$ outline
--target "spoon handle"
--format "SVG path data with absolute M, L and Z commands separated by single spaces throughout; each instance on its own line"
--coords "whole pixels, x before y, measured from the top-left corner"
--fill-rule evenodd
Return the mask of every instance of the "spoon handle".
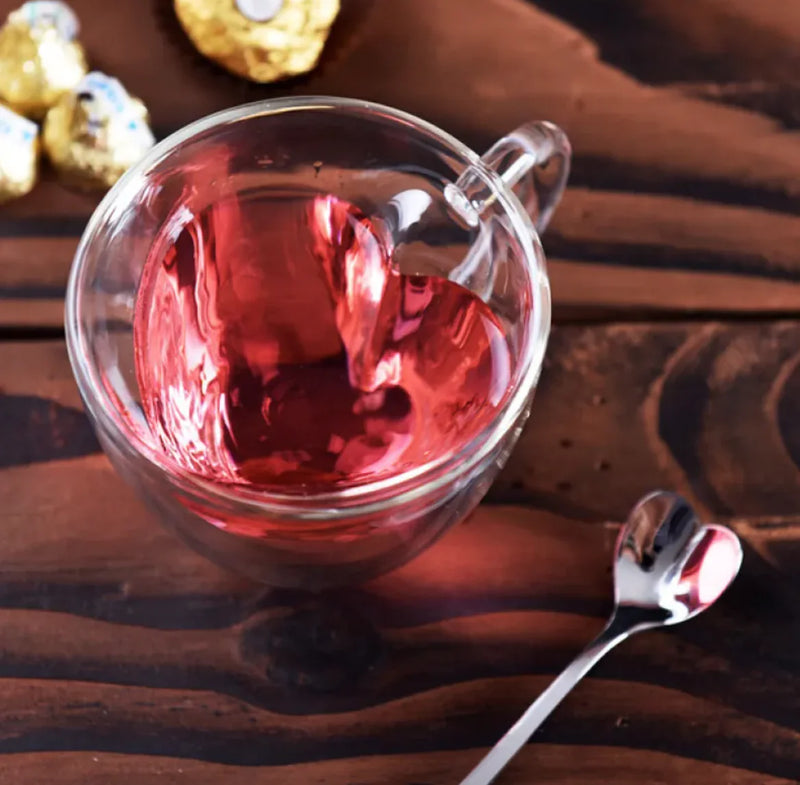
M 542 723 L 588 671 L 610 650 L 630 634 L 630 627 L 619 623 L 618 619 L 612 618 L 604 629 L 562 672 L 529 707 L 519 719 L 459 785 L 488 785 L 525 744 Z

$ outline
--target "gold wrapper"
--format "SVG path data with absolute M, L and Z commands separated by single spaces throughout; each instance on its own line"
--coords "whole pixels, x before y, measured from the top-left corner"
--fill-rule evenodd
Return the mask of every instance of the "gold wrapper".
M 37 179 L 39 150 L 38 129 L 37 125 L 24 117 L 1 105 L 0 106 L 0 202 L 8 201 L 28 193 L 33 187 Z
M 18 112 L 37 119 L 42 117 L 61 95 L 75 86 L 87 72 L 86 60 L 82 47 L 74 40 L 78 30 L 77 18 L 64 3 L 46 0 L 27 3 L 11 13 L 0 31 L 0 99 Z
M 43 129 L 43 142 L 48 157 L 67 182 L 87 188 L 107 188 L 113 185 L 129 167 L 139 161 L 155 141 L 148 124 L 148 113 L 142 102 L 130 96 L 119 81 L 99 72 L 91 72 L 70 92 L 60 98 L 47 114 Z
M 232 72 L 257 82 L 271 82 L 310 71 L 316 65 L 340 6 L 340 0 L 175 0 L 176 13 L 187 34 L 199 51 Z

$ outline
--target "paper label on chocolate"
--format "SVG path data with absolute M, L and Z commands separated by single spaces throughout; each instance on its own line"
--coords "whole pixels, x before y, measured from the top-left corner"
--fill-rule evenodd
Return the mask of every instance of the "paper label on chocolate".
M 5 107 L 0 104 L 0 146 L 25 145 L 27 146 L 32 144 L 36 138 L 38 129 L 35 123 Z
M 71 41 L 75 39 L 79 31 L 79 24 L 76 14 L 65 4 L 56 0 L 34 0 L 23 5 L 19 10 L 19 12 L 30 28 L 45 27 L 54 27 L 65 41 Z
M 259 22 L 265 22 L 274 18 L 281 9 L 285 0 L 236 0 L 236 5 L 239 11 L 246 17 L 252 21 Z
M 117 79 L 95 71 L 86 75 L 74 90 L 80 98 L 91 97 L 91 102 L 86 106 L 90 119 L 90 126 L 102 127 L 104 119 L 117 119 L 135 141 L 145 147 L 152 145 L 155 141 L 152 133 L 144 119 L 135 111 L 129 94 Z

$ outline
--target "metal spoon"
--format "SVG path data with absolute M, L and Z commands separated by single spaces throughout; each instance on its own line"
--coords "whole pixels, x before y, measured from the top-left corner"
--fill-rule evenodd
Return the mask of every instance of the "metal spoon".
M 729 585 L 739 571 L 742 559 L 741 543 L 732 531 L 720 525 L 701 525 L 690 505 L 678 495 L 666 492 L 654 492 L 641 500 L 632 511 L 618 538 L 614 562 L 615 608 L 606 627 L 548 687 L 460 785 L 488 785 L 524 745 L 533 733 L 587 672 L 612 648 L 635 632 L 678 623 L 693 617 L 713 604 Z

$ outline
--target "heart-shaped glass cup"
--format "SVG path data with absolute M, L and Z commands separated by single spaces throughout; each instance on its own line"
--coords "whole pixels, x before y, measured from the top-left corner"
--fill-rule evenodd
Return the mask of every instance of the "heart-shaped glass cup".
M 117 470 L 157 512 L 163 523 L 211 559 L 270 585 L 312 588 L 362 580 L 397 566 L 425 548 L 476 505 L 507 458 L 526 419 L 541 366 L 550 323 L 550 299 L 545 264 L 538 236 L 562 193 L 569 166 L 570 149 L 564 133 L 550 123 L 528 123 L 500 140 L 482 157 L 446 133 L 404 112 L 358 100 L 313 97 L 268 101 L 234 108 L 195 122 L 161 142 L 108 193 L 89 222 L 73 263 L 66 301 L 66 329 L 69 354 L 82 397 L 102 445 Z M 502 404 L 488 423 L 463 443 L 445 448 L 421 463 L 371 481 L 309 492 L 269 492 L 233 482 L 218 482 L 171 460 L 147 417 L 137 376 L 134 322 L 147 258 L 165 228 L 222 200 L 240 199 L 260 188 L 276 192 L 289 187 L 348 201 L 381 224 L 391 237 L 395 270 L 404 274 L 434 276 L 455 281 L 480 297 L 501 325 L 511 360 Z

